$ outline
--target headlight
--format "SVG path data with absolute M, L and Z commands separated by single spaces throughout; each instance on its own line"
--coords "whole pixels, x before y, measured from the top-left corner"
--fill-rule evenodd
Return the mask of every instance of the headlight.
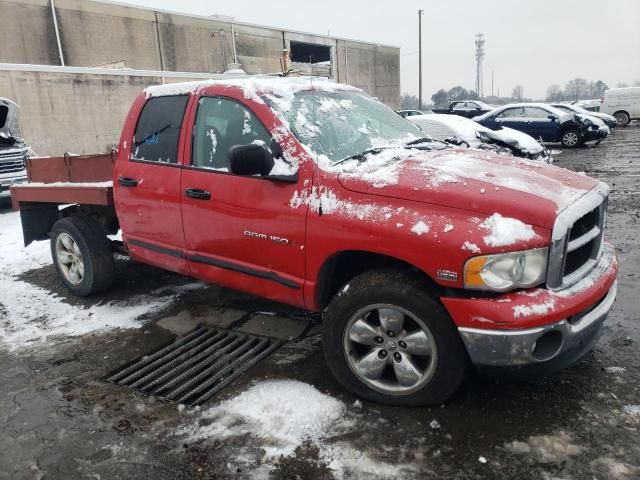
M 584 119 L 581 119 L 582 123 L 586 126 L 590 126 L 594 123 L 592 121 L 586 118 L 582 118 Z
M 500 291 L 505 291 L 517 288 L 527 288 L 542 283 L 546 276 L 548 247 L 538 249 L 475 257 L 466 261 L 464 269 L 464 280 L 465 288 L 474 289 Z

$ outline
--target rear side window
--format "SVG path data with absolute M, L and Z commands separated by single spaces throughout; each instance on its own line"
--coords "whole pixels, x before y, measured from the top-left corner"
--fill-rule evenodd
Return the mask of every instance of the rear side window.
M 152 161 L 166 163 L 177 163 L 178 151 L 178 145 L 182 123 L 188 99 L 186 95 L 170 96 L 152 98 L 146 102 L 140 115 L 134 136 L 131 159 Z

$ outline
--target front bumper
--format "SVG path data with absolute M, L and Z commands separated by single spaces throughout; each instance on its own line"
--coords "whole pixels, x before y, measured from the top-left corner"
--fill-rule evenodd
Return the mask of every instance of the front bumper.
M 603 127 L 598 129 L 594 129 L 590 128 L 584 131 L 583 136 L 585 142 L 594 141 L 599 141 L 603 140 L 607 137 L 609 133 L 609 129 L 607 127 Z
M 549 366 L 549 370 L 556 370 L 573 363 L 592 348 L 616 297 L 618 264 L 613 246 L 604 241 L 598 262 L 584 278 L 563 290 L 554 291 L 542 288 L 511 292 L 492 298 L 458 298 L 442 297 L 442 301 L 457 326 L 471 360 L 476 366 L 497 367 Z
M 461 327 L 459 331 L 471 360 L 475 365 L 493 367 L 516 367 L 551 362 L 555 368 L 560 369 L 576 361 L 590 349 L 597 339 L 603 324 L 615 300 L 617 291 L 617 283 L 614 283 L 609 291 L 602 299 L 583 314 L 574 316 L 549 325 L 529 329 L 509 331 L 475 329 Z

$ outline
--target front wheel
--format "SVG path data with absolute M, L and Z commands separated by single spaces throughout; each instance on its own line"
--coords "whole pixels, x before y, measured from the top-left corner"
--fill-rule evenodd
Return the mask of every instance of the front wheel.
M 111 286 L 114 276 L 115 267 L 112 251 L 105 233 L 98 223 L 90 218 L 78 217 L 68 217 L 58 220 L 54 225 L 51 232 L 51 250 L 54 264 L 60 278 L 69 290 L 79 296 L 85 296 L 105 290 Z
M 380 403 L 399 405 L 429 405 L 443 403 L 458 389 L 466 373 L 467 355 L 457 330 L 441 304 L 427 292 L 426 286 L 418 279 L 397 271 L 382 269 L 364 273 L 354 279 L 332 299 L 324 315 L 324 352 L 327 363 L 335 377 L 346 389 L 363 398 Z
M 582 136 L 578 130 L 574 129 L 566 130 L 562 135 L 561 140 L 561 144 L 565 147 L 569 148 L 573 148 L 581 145 L 583 140 Z
M 618 126 L 626 126 L 629 124 L 630 120 L 630 116 L 625 112 L 616 112 L 614 115 L 615 118 Z

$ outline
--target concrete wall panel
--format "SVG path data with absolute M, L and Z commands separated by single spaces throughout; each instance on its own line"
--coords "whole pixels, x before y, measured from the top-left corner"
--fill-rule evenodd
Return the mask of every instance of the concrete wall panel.
M 59 59 L 51 11 L 46 1 L 38 2 L 27 1 L 18 3 L 14 2 L 0 2 L 0 8 L 2 23 L 0 30 L 0 63 L 20 63 L 54 65 L 59 65 Z

